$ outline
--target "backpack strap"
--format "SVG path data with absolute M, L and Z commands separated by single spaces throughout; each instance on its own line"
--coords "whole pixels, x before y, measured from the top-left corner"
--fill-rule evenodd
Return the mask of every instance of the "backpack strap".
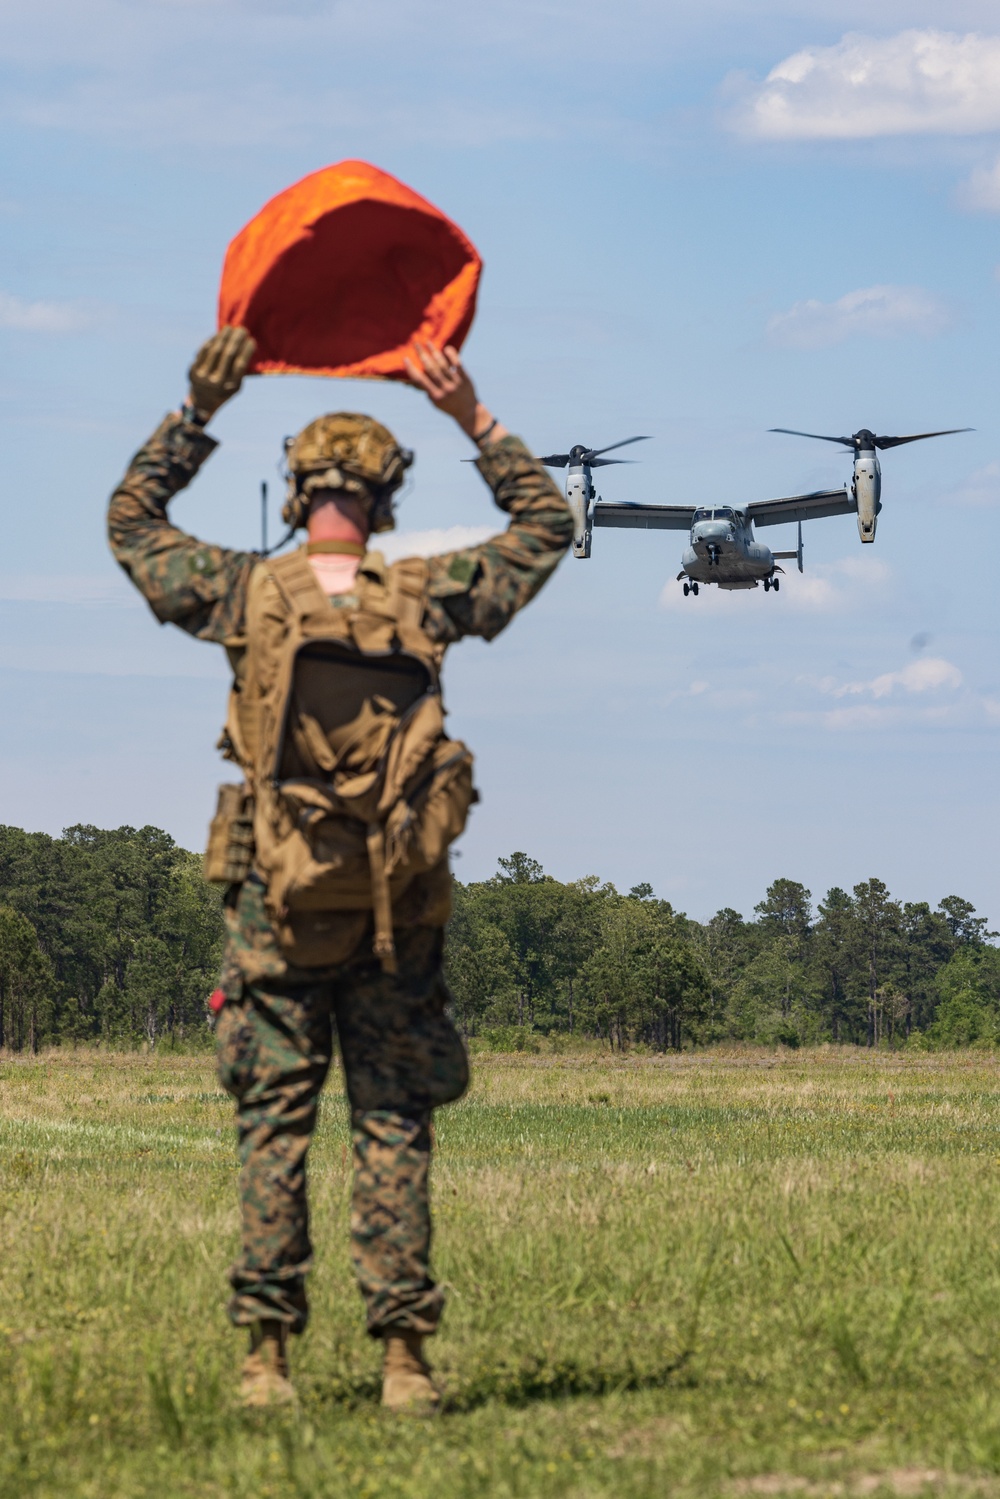
M 267 571 L 277 585 L 294 618 L 300 622 L 314 612 L 320 603 L 329 608 L 329 603 L 309 562 L 304 548 L 300 548 L 280 557 L 267 560 Z
M 373 952 L 380 962 L 383 972 L 394 976 L 398 970 L 397 959 L 393 935 L 391 899 L 385 859 L 385 830 L 381 823 L 375 821 L 368 824 L 366 838 L 371 880 L 374 931 Z
M 389 568 L 389 591 L 391 608 L 396 620 L 398 638 L 405 649 L 414 650 L 419 655 L 426 656 L 429 642 L 422 628 L 427 602 L 427 587 L 429 568 L 426 559 L 414 557 L 402 559 Z

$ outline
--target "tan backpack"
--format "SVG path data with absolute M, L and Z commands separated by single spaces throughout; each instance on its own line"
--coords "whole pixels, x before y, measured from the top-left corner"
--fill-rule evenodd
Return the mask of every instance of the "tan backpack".
M 417 877 L 440 866 L 452 841 L 462 832 L 476 794 L 472 782 L 472 756 L 464 744 L 446 737 L 439 677 L 443 648 L 422 631 L 428 564 L 409 558 L 387 567 L 378 552 L 363 557 L 351 603 L 333 606 L 318 583 L 304 548 L 258 564 L 250 578 L 247 608 L 247 647 L 241 676 L 234 688 L 227 728 L 235 757 L 244 769 L 252 811 L 254 866 L 266 884 L 266 905 L 286 957 L 307 966 L 316 954 L 301 951 L 302 913 L 374 912 L 374 950 L 386 971 L 395 972 L 391 908 Z M 245 846 L 250 801 L 243 802 L 243 835 L 231 820 L 227 834 L 216 837 L 216 877 L 227 856 Z M 239 794 L 228 788 L 231 808 Z

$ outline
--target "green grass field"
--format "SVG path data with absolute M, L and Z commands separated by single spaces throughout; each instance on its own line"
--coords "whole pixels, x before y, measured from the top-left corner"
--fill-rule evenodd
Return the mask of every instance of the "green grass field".
M 616 1060 L 594 1054 L 478 1058 L 470 1097 L 438 1116 L 436 1269 L 450 1287 L 449 1310 L 432 1354 L 447 1391 L 447 1410 L 431 1423 L 385 1418 L 377 1408 L 379 1349 L 367 1339 L 347 1256 L 349 1170 L 344 1100 L 331 1089 L 311 1161 L 317 1263 L 311 1329 L 292 1349 L 302 1407 L 293 1415 L 248 1416 L 238 1410 L 233 1393 L 244 1341 L 224 1319 L 225 1271 L 238 1237 L 231 1113 L 208 1058 L 61 1052 L 0 1063 L 0 1492 L 5 1496 L 247 1496 L 665 1495 L 1000 1494 L 1000 1096 L 996 1063 L 986 1055 L 879 1056 L 827 1048 L 803 1053 L 725 1053 Z

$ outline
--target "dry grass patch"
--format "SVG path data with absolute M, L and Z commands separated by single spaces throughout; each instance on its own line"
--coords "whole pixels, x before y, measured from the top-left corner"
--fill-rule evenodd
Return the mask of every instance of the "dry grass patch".
M 919 1499 L 944 1496 L 994 1496 L 1000 1493 L 1000 1486 L 994 1480 L 946 1473 L 938 1469 L 913 1466 L 896 1468 L 880 1473 L 857 1474 L 845 1479 L 814 1481 L 792 1474 L 763 1474 L 732 1485 L 730 1490 L 733 1494 L 770 1496 L 774 1499 L 796 1496 L 812 1499 L 878 1499 Z

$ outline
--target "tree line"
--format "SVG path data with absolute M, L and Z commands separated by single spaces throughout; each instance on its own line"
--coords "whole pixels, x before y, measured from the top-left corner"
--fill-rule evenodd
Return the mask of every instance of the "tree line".
M 730 1040 L 793 1046 L 827 1041 L 868 1045 L 959 1045 L 1000 1040 L 1000 955 L 985 919 L 962 897 L 946 896 L 932 909 L 928 902 L 900 903 L 876 877 L 855 885 L 851 893 L 833 887 L 814 907 L 811 892 L 795 880 L 774 881 L 749 920 L 727 907 L 703 924 L 688 918 L 641 883 L 624 893 L 594 877 L 563 884 L 546 875 L 540 864 L 521 852 L 500 860 L 496 876 L 483 882 L 456 885 L 447 962 L 457 1018 L 468 1034 L 516 1030 L 521 1045 L 532 1031 L 598 1036 L 620 1050 L 640 1042 L 658 1050 Z
M 101 830 L 91 826 L 72 826 L 59 838 L 0 825 L 0 1045 L 17 1051 L 55 1042 L 98 1042 L 115 1046 L 205 1038 L 206 999 L 218 976 L 223 940 L 222 906 L 218 892 L 202 880 L 201 858 L 180 848 L 168 834 L 154 827 Z
M 901 903 L 874 877 L 846 892 L 835 887 L 814 905 L 811 892 L 795 880 L 777 879 L 748 918 L 727 907 L 702 924 L 676 911 L 643 883 L 624 893 L 593 875 L 563 884 L 522 851 L 501 859 L 492 879 L 464 884 L 456 879 L 446 961 L 455 1017 L 464 1033 L 489 1045 L 530 1048 L 538 1037 L 596 1037 L 617 1051 L 642 1044 L 657 1051 L 727 1041 L 793 1046 L 826 1041 L 864 1045 L 948 1046 L 1000 1042 L 1000 951 L 971 902 L 952 894 L 936 903 Z M 201 860 L 158 829 L 71 827 L 58 838 L 0 825 L 0 1046 L 17 1051 L 54 1043 L 171 1044 L 208 1041 L 205 1000 L 216 984 L 223 944 L 222 900 L 201 876 Z

